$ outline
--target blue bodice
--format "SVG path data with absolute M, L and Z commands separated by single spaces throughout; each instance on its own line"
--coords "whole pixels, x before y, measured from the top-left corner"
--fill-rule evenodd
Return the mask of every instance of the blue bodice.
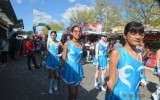
M 77 47 L 74 45 L 73 45 L 71 41 L 68 41 L 68 48 L 67 53 L 67 57 L 66 61 L 69 62 L 75 63 L 79 63 L 79 62 L 81 59 L 82 53 L 82 49 Z
M 59 46 L 55 45 L 50 41 L 49 40 L 48 48 L 51 54 L 54 55 L 58 54 L 58 52 Z
M 139 85 L 140 79 L 141 79 L 141 75 L 142 75 L 144 67 L 143 63 L 140 62 L 134 58 L 123 48 L 119 48 L 118 50 L 120 54 L 120 59 L 118 65 L 118 80 L 115 86 L 116 88 L 117 86 L 120 90 L 124 91 L 128 90 L 126 91 L 136 91 Z
M 108 46 L 106 46 L 102 45 L 99 41 L 98 44 L 99 42 L 99 47 L 98 56 L 104 56 L 105 55 L 106 57 L 107 53 Z

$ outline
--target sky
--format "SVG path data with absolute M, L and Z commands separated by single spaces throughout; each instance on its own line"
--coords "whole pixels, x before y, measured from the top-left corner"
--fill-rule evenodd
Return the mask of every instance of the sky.
M 69 18 L 71 15 L 71 10 L 76 9 L 83 9 L 85 7 L 90 8 L 94 6 L 95 4 L 94 0 L 10 0 L 11 3 L 17 17 L 17 19 L 23 19 L 24 27 L 24 31 L 28 31 L 32 30 L 33 25 L 37 23 L 44 23 L 48 24 L 53 23 L 58 23 L 63 22 L 65 23 L 65 27 L 69 26 Z M 121 0 L 113 0 L 112 1 L 118 2 Z

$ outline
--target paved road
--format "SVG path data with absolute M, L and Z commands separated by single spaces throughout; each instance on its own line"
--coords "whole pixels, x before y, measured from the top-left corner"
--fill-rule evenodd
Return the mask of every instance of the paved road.
M 21 57 L 20 61 L 9 60 L 8 65 L 5 67 L 0 67 L 0 100 L 66 100 L 67 96 L 68 93 L 67 88 L 63 81 L 61 81 L 60 88 L 60 94 L 53 93 L 55 94 L 53 95 L 48 94 L 48 70 L 44 67 L 43 67 L 38 70 L 27 70 L 26 59 L 25 57 Z M 105 94 L 106 93 L 100 90 L 96 90 L 93 86 L 94 80 L 95 67 L 91 64 L 86 64 L 83 66 L 84 68 L 85 77 L 81 83 L 80 89 L 79 92 L 78 100 L 104 100 Z M 151 92 L 154 92 L 156 89 L 156 83 L 158 83 L 158 79 L 156 76 L 152 75 L 152 70 L 148 70 L 148 68 L 146 71 L 148 83 L 147 87 L 145 88 L 140 87 L 141 92 L 145 95 L 144 100 L 152 100 L 151 96 Z M 36 57 L 37 63 L 39 60 L 39 54 L 38 53 Z M 106 76 L 106 81 L 108 78 L 108 74 Z M 108 73 L 108 69 L 107 72 Z

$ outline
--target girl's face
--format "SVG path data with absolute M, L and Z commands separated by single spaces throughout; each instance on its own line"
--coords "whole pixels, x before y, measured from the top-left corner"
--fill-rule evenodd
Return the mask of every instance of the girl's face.
M 67 36 L 67 40 L 70 40 L 70 36 Z
M 55 40 L 57 35 L 55 33 L 51 33 L 53 34 L 50 34 L 52 40 Z
M 101 36 L 101 40 L 106 41 L 107 37 L 108 36 Z
M 138 33 L 140 32 L 134 33 L 128 32 L 125 36 L 126 42 L 132 46 L 139 46 L 142 40 L 143 40 L 144 34 L 142 33 Z
M 75 39 L 78 39 L 76 40 L 80 39 L 82 32 L 80 28 L 81 27 L 76 27 L 73 29 L 73 33 L 72 31 L 71 33 Z

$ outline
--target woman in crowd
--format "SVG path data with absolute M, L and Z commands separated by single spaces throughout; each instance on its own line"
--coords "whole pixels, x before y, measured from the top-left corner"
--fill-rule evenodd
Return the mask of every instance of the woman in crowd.
M 7 36 L 5 35 L 3 35 L 2 39 L 2 43 L 0 47 L 1 49 L 1 58 L 2 66 L 5 67 L 7 63 L 8 54 L 9 48 L 9 41 L 7 40 Z
M 81 61 L 82 51 L 82 46 L 79 40 L 80 40 L 80 35 L 81 37 L 82 30 L 80 26 L 74 25 L 71 29 L 71 33 L 73 37 L 72 40 L 68 41 L 64 44 L 62 60 L 62 65 L 60 66 L 64 67 L 62 71 L 62 77 L 64 81 L 67 85 L 69 93 L 68 100 L 75 100 L 77 99 L 78 91 L 80 83 L 83 78 L 84 74 L 83 76 L 83 69 L 81 63 L 82 65 Z
M 41 38 L 43 39 L 40 41 L 40 48 L 41 46 L 40 50 L 41 56 L 40 62 L 40 66 L 43 66 L 43 62 L 44 62 L 46 57 L 47 45 L 46 46 L 47 42 L 47 39 L 45 35 Z
M 54 89 L 57 90 L 57 82 L 56 80 L 58 77 L 56 73 L 56 68 L 58 68 L 60 64 L 60 58 L 58 58 L 62 55 L 60 54 L 58 54 L 59 47 L 61 46 L 63 49 L 63 47 L 62 43 L 56 40 L 56 35 L 57 37 L 56 31 L 51 31 L 50 35 L 51 37 L 51 41 L 48 41 L 47 44 L 47 51 L 48 51 L 46 59 L 46 66 L 49 70 L 49 93 L 52 94 L 52 87 L 53 75 L 55 79 L 54 85 Z
M 101 91 L 106 91 L 105 87 L 104 89 L 105 79 L 104 80 L 105 76 L 106 70 L 108 63 L 108 57 L 107 59 L 108 52 L 108 48 L 109 44 L 110 43 L 106 42 L 106 36 L 103 32 L 103 35 L 102 33 L 99 41 L 96 45 L 95 51 L 96 65 L 95 81 L 95 84 L 94 85 L 96 89 L 99 89 L 98 78 L 99 73 L 101 70 L 101 79 L 100 88 L 103 90 Z
M 27 61 L 29 71 L 31 69 L 32 69 L 30 64 L 31 60 L 32 60 L 35 67 L 35 69 L 39 69 L 39 67 L 37 65 L 35 57 L 35 45 L 33 39 L 33 38 L 31 35 L 29 38 L 28 36 L 27 42 L 25 44 L 26 51 Z
M 152 95 L 154 99 L 155 100 L 160 100 L 160 49 L 158 50 L 157 51 L 156 64 L 157 64 L 156 68 L 154 70 L 154 74 L 158 76 L 159 78 L 159 82 L 157 88 L 157 90 L 153 93 L 152 94 Z
M 112 53 L 110 57 L 109 70 L 109 81 L 107 87 L 106 99 L 104 100 L 139 100 L 144 97 L 143 96 L 140 92 L 138 87 L 141 82 L 142 87 L 146 85 L 146 78 L 143 71 L 144 67 L 141 56 L 139 56 L 139 52 L 137 50 L 136 46 L 139 46 L 144 36 L 144 28 L 142 24 L 137 22 L 133 22 L 135 21 L 129 23 L 125 26 L 124 33 L 124 38 L 126 42 L 126 44 L 121 48 L 115 49 Z

